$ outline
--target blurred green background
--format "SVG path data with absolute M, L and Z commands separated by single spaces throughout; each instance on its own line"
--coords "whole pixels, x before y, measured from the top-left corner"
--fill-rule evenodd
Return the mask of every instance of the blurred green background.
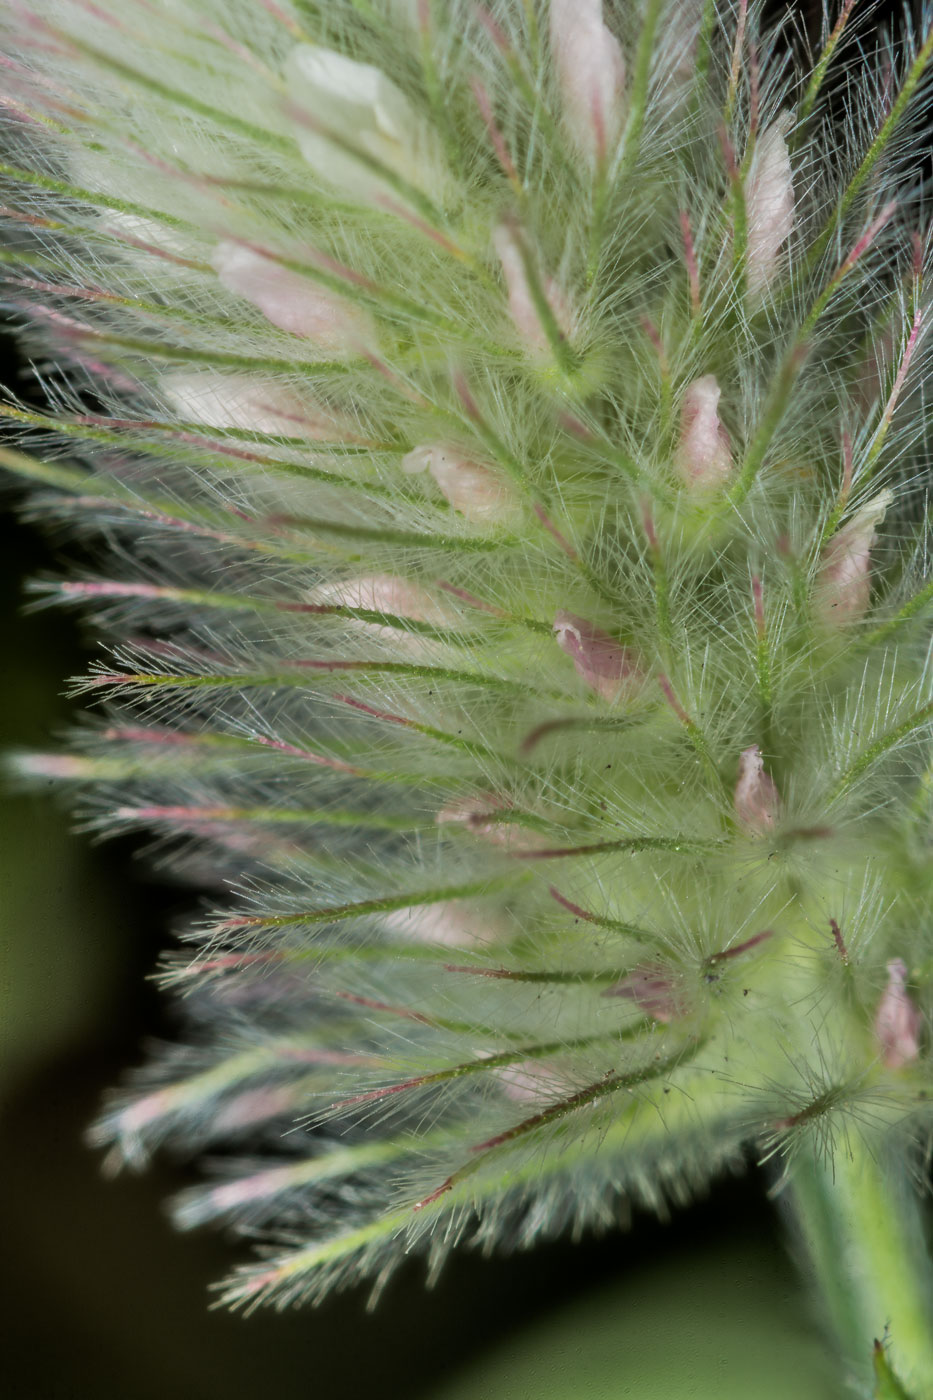
M 485 1261 L 462 1250 L 429 1293 L 417 1261 L 401 1272 L 371 1315 L 363 1291 L 340 1296 L 310 1313 L 241 1318 L 210 1311 L 208 1286 L 245 1255 L 245 1245 L 208 1233 L 178 1236 L 165 1218 L 163 1201 L 195 1177 L 190 1165 L 165 1161 L 147 1175 L 107 1181 L 82 1137 L 106 1090 L 140 1058 L 145 1040 L 173 1035 L 171 1014 L 147 980 L 170 924 L 191 907 L 195 896 L 159 881 L 129 842 L 102 847 L 69 833 L 69 818 L 50 794 L 18 792 L 0 788 L 0 1244 L 5 1341 L 0 1351 L 0 1393 L 12 1400 L 242 1400 L 263 1394 L 291 1400 L 333 1392 L 358 1400 L 613 1400 L 626 1395 L 653 1400 L 832 1400 L 838 1393 L 760 1178 L 721 1181 L 707 1200 L 665 1225 L 642 1217 L 630 1233 L 542 1246 L 531 1254 Z M 0 519 L 0 749 L 50 745 L 67 728 L 71 706 L 61 698 L 63 679 L 86 666 L 89 645 L 72 619 L 49 612 L 24 617 L 22 583 L 31 574 L 55 571 L 68 553 L 5 513 Z

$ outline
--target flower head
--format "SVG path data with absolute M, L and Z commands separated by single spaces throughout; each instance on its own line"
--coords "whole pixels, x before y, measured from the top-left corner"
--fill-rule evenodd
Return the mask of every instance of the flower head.
M 261 0 L 40 0 L 3 8 L 5 111 L 10 120 L 0 281 L 49 396 L 45 411 L 9 393 L 0 410 L 29 448 L 3 447 L 0 465 L 37 486 L 33 507 L 81 533 L 80 579 L 40 579 L 37 592 L 94 611 L 114 643 L 83 681 L 106 717 L 81 729 L 67 754 L 20 759 L 19 772 L 89 790 L 94 830 L 150 833 L 168 864 L 209 891 L 164 979 L 182 990 L 193 1050 L 169 1049 L 102 1116 L 96 1139 L 134 1165 L 164 1142 L 228 1162 L 230 1182 L 185 1196 L 182 1223 L 225 1217 L 275 1240 L 275 1252 L 231 1280 L 229 1303 L 298 1302 L 367 1276 L 381 1281 L 416 1248 L 438 1261 L 464 1230 L 491 1245 L 605 1221 L 628 1198 L 659 1206 L 772 1142 L 820 1172 L 839 1143 L 889 1161 L 929 1135 L 933 1065 L 922 1038 L 933 899 L 928 870 L 930 737 L 929 584 L 921 498 L 929 467 L 922 411 L 930 254 L 905 236 L 924 202 L 902 183 L 933 66 L 933 42 L 915 46 L 883 121 L 869 82 L 837 156 L 839 94 L 857 89 L 854 66 L 821 69 L 792 78 L 751 7 L 605 0 Z M 850 392 L 870 341 L 894 374 L 886 397 L 856 414 Z M 894 323 L 906 338 L 895 368 L 883 334 Z M 890 505 L 883 572 L 874 540 Z M 879 621 L 850 636 L 875 595 Z M 794 278 L 776 287 L 793 235 Z M 791 123 L 807 176 L 792 171 Z

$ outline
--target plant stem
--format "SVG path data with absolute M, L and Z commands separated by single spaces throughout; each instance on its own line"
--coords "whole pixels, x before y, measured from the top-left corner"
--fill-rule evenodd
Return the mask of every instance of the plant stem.
M 807 1270 L 820 1292 L 848 1369 L 842 1381 L 859 1384 L 858 1394 L 873 1395 L 873 1345 L 876 1339 L 884 1342 L 888 1361 L 912 1400 L 930 1400 L 933 1395 L 933 1266 L 928 1249 L 927 1223 L 904 1157 L 877 1139 L 868 1145 L 855 1134 L 830 1157 L 801 1153 L 789 1170 L 789 1187 L 783 1199 L 807 1247 Z

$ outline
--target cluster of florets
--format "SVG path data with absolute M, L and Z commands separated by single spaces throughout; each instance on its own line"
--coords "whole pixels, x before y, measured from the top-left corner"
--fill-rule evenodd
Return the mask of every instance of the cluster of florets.
M 86 784 L 95 827 L 155 831 L 165 860 L 234 893 L 188 934 L 165 979 L 186 991 L 193 1043 L 158 1060 L 148 1091 L 119 1099 L 96 1132 L 132 1163 L 165 1138 L 192 1150 L 231 1142 L 251 1154 L 178 1206 L 183 1225 L 223 1216 L 290 1242 L 231 1286 L 233 1301 L 304 1297 L 367 1271 L 381 1281 L 414 1242 L 440 1257 L 460 1236 L 525 1243 L 544 1231 L 617 1219 L 620 1200 L 678 1200 L 753 1141 L 825 1151 L 867 1100 L 881 1126 L 924 1124 L 925 885 L 926 753 L 933 702 L 918 621 L 931 595 L 912 518 L 919 433 L 913 407 L 923 370 L 925 248 L 918 238 L 891 280 L 907 220 L 894 201 L 909 146 L 908 100 L 926 72 L 927 45 L 910 56 L 891 106 L 838 172 L 827 168 L 819 120 L 848 5 L 813 74 L 796 80 L 743 2 L 728 24 L 708 5 L 550 0 L 545 27 L 520 3 L 165 4 L 152 49 L 149 5 L 49 3 L 11 20 L 12 144 L 30 155 L 3 168 L 11 185 L 8 293 L 54 347 L 56 416 L 11 402 L 1 411 L 54 451 L 2 460 L 48 489 L 41 508 L 86 521 L 116 542 L 110 575 L 41 586 L 98 611 L 122 644 L 83 684 L 107 709 L 67 756 L 26 757 L 20 767 Z

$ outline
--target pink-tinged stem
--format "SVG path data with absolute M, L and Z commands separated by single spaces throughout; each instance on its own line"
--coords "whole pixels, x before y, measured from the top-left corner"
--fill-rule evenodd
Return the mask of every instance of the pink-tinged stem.
M 701 294 L 698 264 L 689 216 L 686 210 L 680 210 L 680 219 L 691 304 L 694 316 L 698 317 L 701 313 Z
M 470 81 L 470 86 L 497 157 L 510 184 L 517 195 L 522 196 L 522 186 L 504 138 L 496 123 L 491 102 L 485 88 L 478 78 L 472 77 Z

